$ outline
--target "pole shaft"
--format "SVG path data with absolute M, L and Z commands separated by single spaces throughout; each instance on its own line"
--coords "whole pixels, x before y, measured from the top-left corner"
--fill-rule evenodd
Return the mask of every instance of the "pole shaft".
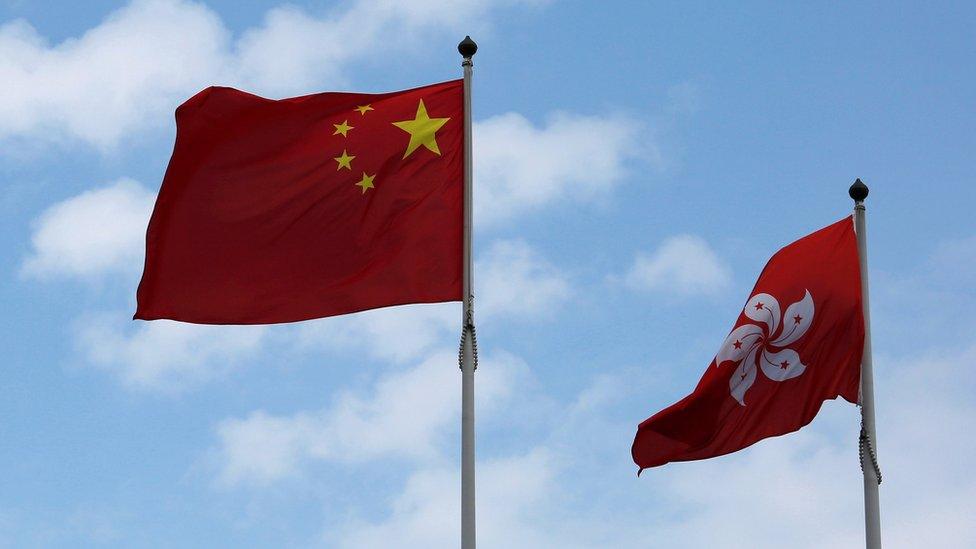
M 464 114 L 464 163 L 463 236 L 463 279 L 462 324 L 464 332 L 462 363 L 462 413 L 461 506 L 461 549 L 475 549 L 476 544 L 475 483 L 475 433 L 474 380 L 473 333 L 468 333 L 468 324 L 473 322 L 472 213 L 472 136 L 471 87 L 473 63 L 470 57 L 465 57 L 462 63 L 464 74 L 463 90 Z
M 874 399 L 874 390 L 872 360 L 871 331 L 867 261 L 866 209 L 862 201 L 857 201 L 854 210 L 854 218 L 860 267 L 864 325 L 864 342 L 861 373 L 861 408 L 863 427 L 875 452 L 877 448 Z M 879 479 L 871 457 L 870 448 L 863 448 L 861 454 L 861 467 L 863 471 L 863 479 L 865 514 L 866 549 L 881 549 L 880 509 L 879 498 Z

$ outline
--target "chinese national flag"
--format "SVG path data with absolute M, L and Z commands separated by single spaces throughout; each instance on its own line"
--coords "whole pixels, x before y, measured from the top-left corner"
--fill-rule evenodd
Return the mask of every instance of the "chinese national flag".
M 855 404 L 859 396 L 860 368 L 864 336 L 859 261 L 852 218 L 848 217 L 780 249 L 767 263 L 734 326 L 692 394 L 640 424 L 632 447 L 632 457 L 641 470 L 670 462 L 703 459 L 737 451 L 760 440 L 798 430 L 813 420 L 825 400 L 841 397 Z
M 145 269 L 137 294 L 136 319 L 167 319 L 207 324 L 256 324 L 290 322 L 400 304 L 461 300 L 463 199 L 463 82 L 459 80 L 388 94 L 324 93 L 282 100 L 269 100 L 229 88 L 210 87 L 177 108 L 177 141 L 148 227 Z

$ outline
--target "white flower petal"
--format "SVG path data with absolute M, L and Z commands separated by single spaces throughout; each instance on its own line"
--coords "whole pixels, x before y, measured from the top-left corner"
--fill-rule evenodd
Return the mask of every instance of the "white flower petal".
M 756 358 L 759 346 L 752 348 L 744 360 L 739 365 L 733 373 L 729 381 L 730 392 L 732 397 L 742 406 L 746 405 L 744 401 L 745 393 L 753 384 L 756 378 Z
M 805 291 L 804 298 L 788 307 L 784 315 L 782 332 L 776 340 L 771 342 L 771 345 L 778 347 L 783 347 L 798 340 L 808 329 L 813 321 L 815 310 L 814 302 L 809 291 Z
M 763 334 L 762 328 L 753 324 L 745 324 L 734 329 L 726 338 L 715 357 L 715 365 L 718 366 L 727 361 L 732 361 L 737 362 L 741 361 L 752 348 L 758 345 Z M 736 343 L 739 344 L 737 348 Z
M 775 333 L 778 327 L 780 318 L 780 310 L 778 302 L 773 296 L 765 293 L 759 293 L 750 298 L 743 311 L 746 316 L 752 320 L 765 323 L 769 328 L 768 333 L 770 336 Z
M 801 361 L 799 355 L 791 349 L 784 349 L 778 352 L 763 351 L 759 362 L 763 372 L 768 378 L 774 381 L 782 381 L 793 378 L 802 374 L 806 367 Z

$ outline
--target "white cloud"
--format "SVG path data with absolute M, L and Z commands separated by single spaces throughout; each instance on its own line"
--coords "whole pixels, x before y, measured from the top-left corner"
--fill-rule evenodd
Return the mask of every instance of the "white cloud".
M 969 365 L 976 363 L 976 344 L 970 336 L 967 347 L 960 349 L 948 342 L 919 356 L 896 359 L 876 354 L 875 375 L 878 422 L 878 453 L 885 480 L 881 487 L 883 535 L 887 534 L 887 546 L 910 548 L 926 545 L 941 547 L 976 547 L 976 524 L 971 520 L 976 513 L 976 483 L 971 474 L 971 456 L 976 455 L 976 440 L 966 435 L 976 414 L 976 374 Z
M 347 66 L 354 60 L 417 49 L 442 32 L 460 36 L 462 26 L 485 21 L 489 12 L 500 6 L 530 3 L 517 0 L 475 0 L 464 2 L 400 2 L 389 0 L 359 0 L 319 18 L 290 5 L 269 10 L 260 26 L 245 30 L 236 42 L 216 13 L 201 3 L 184 0 L 134 0 L 79 37 L 52 45 L 23 19 L 0 26 L 0 138 L 16 136 L 79 139 L 102 148 L 113 148 L 126 133 L 169 123 L 177 103 L 210 84 L 237 85 L 261 94 L 311 93 L 317 85 L 343 86 Z
M 460 335 L 460 305 L 456 303 L 418 305 L 388 308 L 304 323 L 298 329 L 299 342 L 306 347 L 344 347 L 363 348 L 376 358 L 401 362 L 415 359 L 448 338 Z M 543 316 L 561 306 L 571 294 L 571 286 L 567 277 L 527 243 L 520 240 L 499 240 L 490 243 L 475 264 L 476 323 L 491 322 L 500 318 L 525 319 Z
M 507 316 L 527 318 L 551 313 L 571 295 L 570 283 L 563 273 L 522 240 L 500 240 L 492 243 L 475 264 L 475 309 L 477 316 L 489 318 Z
M 32 251 L 23 263 L 22 272 L 26 275 L 40 277 L 59 275 L 90 276 L 114 270 L 136 270 L 141 264 L 144 251 L 146 226 L 153 206 L 154 194 L 130 179 L 121 179 L 110 185 L 89 191 L 50 206 L 33 222 Z
M 678 235 L 666 239 L 653 254 L 638 253 L 634 263 L 625 276 L 624 281 L 629 287 L 639 290 L 667 292 L 683 295 L 714 294 L 728 287 L 731 281 L 731 273 L 729 267 L 721 260 L 704 239 L 691 235 Z
M 478 224 L 491 224 L 538 209 L 549 202 L 561 200 L 585 201 L 609 191 L 626 177 L 626 161 L 642 154 L 637 142 L 640 127 L 634 120 L 618 116 L 586 116 L 562 113 L 553 115 L 544 127 L 537 127 L 519 113 L 508 113 L 477 122 L 474 129 L 475 155 L 475 219 Z
M 554 429 L 546 442 L 539 444 L 522 441 L 511 454 L 479 460 L 477 466 L 478 541 L 485 546 L 518 549 L 557 547 L 572 549 L 637 546 L 644 547 L 645 537 L 628 538 L 629 532 L 616 531 L 623 525 L 617 518 L 630 511 L 616 509 L 608 515 L 597 512 L 587 515 L 608 498 L 601 487 L 581 499 L 577 467 L 587 463 L 585 458 L 610 447 L 606 427 L 589 428 L 594 419 L 603 419 L 601 406 L 614 401 L 621 392 L 610 393 L 614 384 L 603 377 L 569 406 L 550 409 L 548 422 Z M 459 478 L 458 465 L 449 461 L 445 463 L 426 464 L 410 475 L 401 491 L 393 497 L 387 515 L 369 520 L 344 520 L 335 531 L 327 531 L 325 538 L 330 546 L 373 548 L 386 547 L 385 540 L 396 539 L 403 549 L 456 546 L 460 535 Z M 618 483 L 623 479 L 612 476 L 617 468 L 607 471 L 605 461 L 599 474 L 601 485 Z M 519 400 L 520 417 L 528 409 L 527 402 L 537 395 L 525 390 L 513 397 Z M 634 477 L 631 468 L 623 478 L 632 484 Z M 575 446 L 561 445 L 557 439 L 563 436 Z M 572 471 L 573 482 L 565 482 L 567 471 Z M 481 456 L 490 453 L 481 445 Z M 609 538 L 605 530 L 615 531 Z
M 745 453 L 708 463 L 650 471 L 658 478 L 647 481 L 661 483 L 668 506 L 693 510 L 681 519 L 662 521 L 661 535 L 672 547 L 793 547 L 800 548 L 857 546 L 860 539 L 858 498 L 861 488 L 856 451 L 853 444 L 838 448 L 813 432 L 792 435 L 788 443 L 763 444 Z
M 299 344 L 306 348 L 360 348 L 366 350 L 372 358 L 401 362 L 415 359 L 443 341 L 444 337 L 454 333 L 460 334 L 460 306 L 457 302 L 440 304 L 420 304 L 377 309 L 359 313 L 301 323 L 296 329 Z
M 132 324 L 125 314 L 87 315 L 76 323 L 74 338 L 76 344 L 88 362 L 99 368 L 116 374 L 125 385 L 133 389 L 166 392 L 178 392 L 218 377 L 253 356 L 261 348 L 267 328 L 260 326 L 208 326 L 161 320 Z M 122 323 L 131 324 L 128 329 Z
M 645 471 L 641 481 L 664 482 L 664 500 L 673 508 L 694 510 L 679 520 L 670 519 L 666 534 L 676 541 L 668 547 L 852 547 L 863 545 L 861 474 L 857 464 L 857 411 L 852 405 L 840 404 L 822 411 L 814 425 L 783 439 L 763 442 L 751 449 L 724 458 Z M 923 546 L 962 548 L 976 546 L 976 526 L 970 518 L 976 513 L 976 482 L 970 477 L 970 458 L 976 451 L 976 441 L 962 435 L 976 411 L 972 396 L 976 381 L 971 368 L 954 367 L 976 361 L 976 346 L 960 350 L 932 352 L 897 361 L 876 355 L 876 394 L 878 401 L 878 449 L 884 480 L 881 486 L 882 534 L 886 547 L 909 548 Z
M 245 483 L 264 484 L 294 475 L 298 472 L 302 462 L 316 445 L 321 427 L 317 418 L 304 413 L 286 417 L 272 416 L 259 409 L 243 419 L 228 419 L 221 422 L 217 429 L 220 442 L 219 456 L 220 464 L 220 481 L 226 485 Z
M 479 539 L 484 545 L 511 547 L 625 548 L 662 547 L 794 548 L 863 547 L 862 488 L 857 459 L 857 409 L 848 403 L 829 403 L 811 426 L 788 436 L 767 440 L 741 452 L 705 461 L 674 464 L 645 471 L 638 480 L 626 449 L 636 424 L 611 419 L 621 398 L 627 398 L 629 380 L 603 377 L 560 414 L 548 439 L 508 456 L 478 462 Z M 976 346 L 961 351 L 932 353 L 900 361 L 885 360 L 885 376 L 878 376 L 880 461 L 886 478 L 881 487 L 884 546 L 902 548 L 929 546 L 961 549 L 976 546 L 976 526 L 971 519 L 976 509 L 976 482 L 969 473 L 976 443 L 964 434 L 976 408 L 971 396 L 976 378 L 971 369 L 952 367 L 976 360 Z M 437 464 L 414 471 L 381 518 L 351 521 L 326 540 L 342 547 L 382 547 L 384 540 L 395 539 L 403 549 L 457 545 L 459 515 L 457 466 Z
M 227 419 L 218 426 L 220 480 L 223 485 L 264 484 L 299 474 L 308 461 L 359 462 L 387 454 L 427 461 L 438 461 L 444 437 L 457 426 L 459 405 L 458 374 L 455 351 L 435 353 L 407 372 L 390 374 L 378 381 L 370 396 L 344 393 L 329 408 L 316 412 L 303 412 L 288 416 L 273 416 L 259 409 L 243 419 Z M 365 348 L 373 357 L 400 362 L 415 359 L 458 331 L 460 318 L 458 304 L 395 307 L 301 325 L 297 334 L 303 345 L 352 346 Z M 563 275 L 523 241 L 499 241 L 491 244 L 478 263 L 479 304 L 477 308 L 480 319 L 534 317 L 562 304 L 569 294 L 569 284 Z M 478 375 L 478 407 L 489 407 L 509 393 L 512 378 L 525 366 L 515 357 L 503 354 L 484 359 Z
M 80 37 L 51 47 L 26 21 L 18 20 L 0 27 L 0 76 L 4 84 L 0 97 L 0 136 L 70 136 L 102 147 L 113 146 L 126 132 L 150 124 L 157 125 L 169 121 L 177 100 L 205 86 L 209 79 L 223 80 L 229 36 L 219 19 L 211 10 L 197 3 L 173 0 L 136 1 L 113 13 L 103 22 Z
M 479 542 L 486 547 L 527 548 L 552 547 L 577 547 L 567 537 L 560 534 L 558 529 L 548 529 L 549 524 L 533 523 L 539 505 L 553 496 L 554 467 L 548 454 L 541 449 L 524 455 L 480 462 L 478 466 L 478 496 L 480 508 L 478 519 Z M 457 546 L 460 535 L 459 476 L 456 467 L 425 468 L 410 476 L 402 493 L 393 500 L 391 514 L 385 521 L 373 522 L 354 521 L 344 525 L 339 532 L 328 536 L 339 547 L 370 549 L 390 547 L 390 540 L 397 540 L 396 546 L 404 549 Z
M 239 79 L 253 87 L 273 93 L 288 93 L 309 88 L 319 83 L 345 84 L 345 66 L 353 60 L 393 52 L 401 54 L 422 44 L 431 42 L 431 32 L 453 33 L 460 39 L 463 32 L 477 33 L 486 31 L 486 17 L 492 10 L 508 6 L 545 4 L 547 0 L 487 0 L 453 1 L 428 0 L 405 2 L 397 0 L 360 0 L 350 4 L 346 10 L 336 11 L 325 17 L 317 18 L 294 6 L 277 7 L 268 12 L 262 26 L 245 32 L 236 45 L 236 61 L 239 67 Z
M 215 453 L 219 470 L 219 481 L 226 486 L 249 484 L 262 485 L 301 474 L 304 465 L 311 461 L 356 463 L 383 457 L 430 461 L 437 461 L 448 436 L 453 433 L 459 422 L 460 398 L 460 376 L 455 352 L 444 351 L 433 354 L 414 368 L 384 375 L 367 394 L 341 393 L 327 409 L 284 416 L 274 416 L 259 410 L 242 419 L 226 419 L 217 426 L 219 446 Z M 478 401 L 479 413 L 496 405 L 508 396 L 515 378 L 524 370 L 524 364 L 512 355 L 500 354 L 487 359 L 478 374 Z

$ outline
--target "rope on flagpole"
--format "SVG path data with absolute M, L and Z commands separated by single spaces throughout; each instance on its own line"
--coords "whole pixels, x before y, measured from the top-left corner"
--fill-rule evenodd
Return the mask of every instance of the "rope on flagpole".
M 459 368 L 463 369 L 464 347 L 468 334 L 470 334 L 472 346 L 472 355 L 474 370 L 478 369 L 478 349 L 476 331 L 473 317 L 474 303 L 474 295 L 468 296 L 468 305 L 462 328 L 459 346 L 458 360 Z
M 882 475 L 880 467 L 874 447 L 867 430 L 865 429 L 862 415 L 859 439 L 859 462 L 863 474 L 864 471 L 864 455 L 866 450 L 871 462 L 872 467 L 876 475 L 878 486 L 882 481 Z

